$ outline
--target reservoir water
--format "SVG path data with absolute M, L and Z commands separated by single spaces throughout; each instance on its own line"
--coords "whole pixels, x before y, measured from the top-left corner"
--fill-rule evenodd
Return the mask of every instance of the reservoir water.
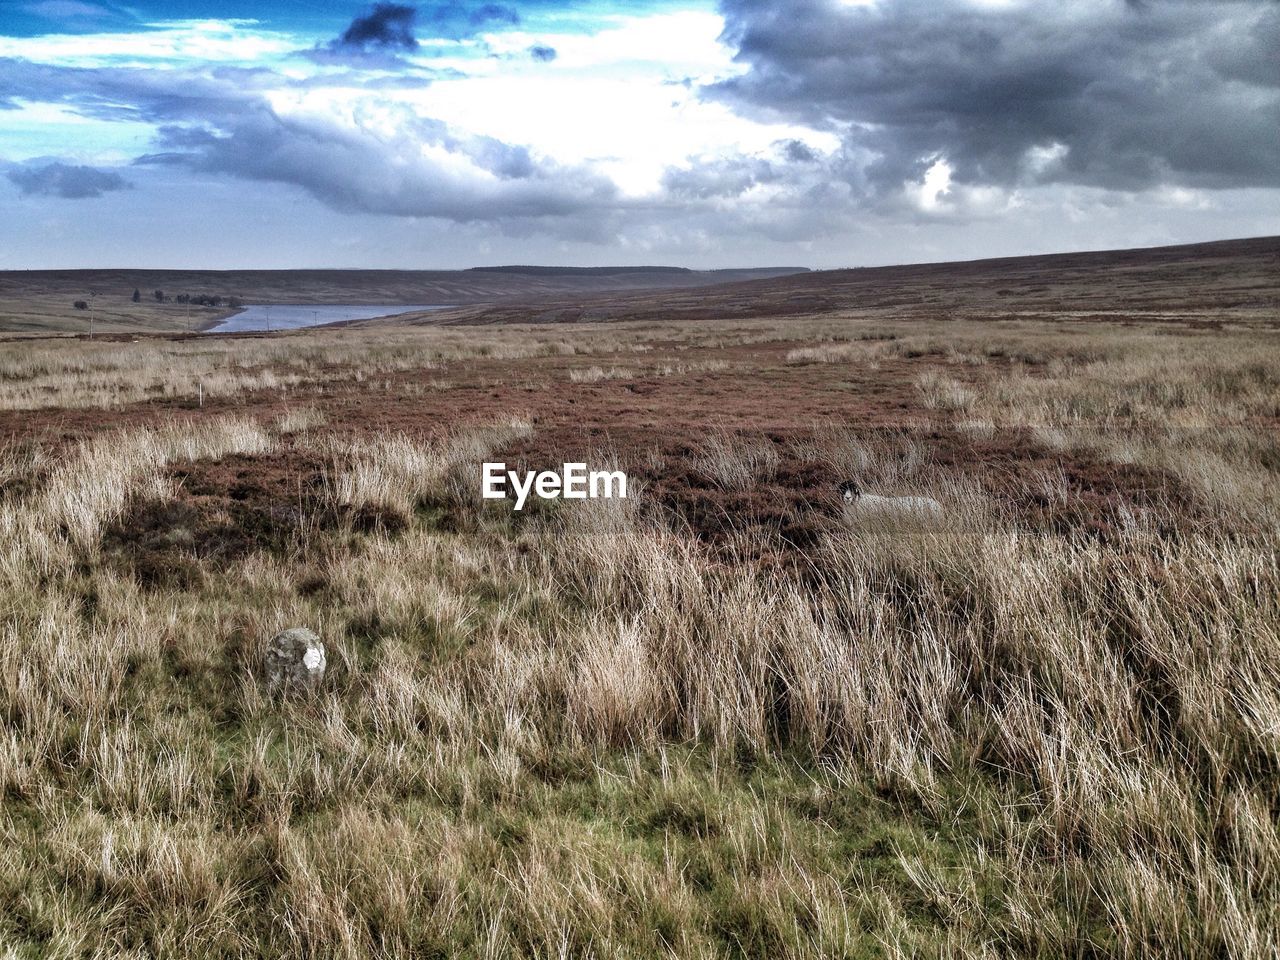
M 343 304 L 263 304 L 248 305 L 235 315 L 220 322 L 207 332 L 241 332 L 294 329 L 354 320 L 369 319 L 414 311 L 445 309 L 446 305 L 407 305 L 393 304 L 371 305 Z

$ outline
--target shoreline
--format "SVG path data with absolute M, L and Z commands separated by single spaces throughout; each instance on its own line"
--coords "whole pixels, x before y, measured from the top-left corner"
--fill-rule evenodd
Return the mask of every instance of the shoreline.
M 206 319 L 192 332 L 219 335 L 258 334 L 273 334 L 301 330 L 335 327 L 393 319 L 400 316 L 455 309 L 457 304 L 419 305 L 387 304 L 388 308 L 407 307 L 398 311 L 366 317 L 350 318 L 284 326 L 271 330 L 261 328 L 253 329 L 218 330 L 217 327 L 231 319 L 255 307 L 322 307 L 359 306 L 378 307 L 383 306 L 378 304 L 351 305 L 337 304 L 273 303 L 269 304 L 250 304 L 225 313 L 221 316 Z

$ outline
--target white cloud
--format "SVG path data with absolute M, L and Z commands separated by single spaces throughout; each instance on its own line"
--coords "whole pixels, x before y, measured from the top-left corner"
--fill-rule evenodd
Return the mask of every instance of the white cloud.
M 952 170 L 945 158 L 937 158 L 930 166 L 925 173 L 920 184 L 916 186 L 916 199 L 921 209 L 928 212 L 938 211 L 943 205 L 946 197 L 950 193 Z
M 718 42 L 724 23 L 717 14 L 690 12 L 655 16 L 619 18 L 615 27 L 592 35 L 512 33 L 485 37 L 498 55 L 518 54 L 535 42 L 557 49 L 557 59 L 549 64 L 493 59 L 483 69 L 487 75 L 441 80 L 418 92 L 405 95 L 423 112 L 469 132 L 525 145 L 562 163 L 591 163 L 612 178 L 629 197 L 647 196 L 658 190 L 664 170 L 692 155 L 725 155 L 758 152 L 779 139 L 801 139 L 821 149 L 834 149 L 837 138 L 797 124 L 759 122 L 739 116 L 726 106 L 699 98 L 695 84 L 741 72 L 730 48 Z
M 278 57 L 298 48 L 298 40 L 285 34 L 260 29 L 253 20 L 185 20 L 151 24 L 148 30 L 124 32 L 77 34 L 54 33 L 32 37 L 0 36 L 0 57 L 19 57 L 36 63 L 81 67 L 142 65 L 155 66 L 159 64 L 186 65 L 196 62 L 257 64 L 267 58 Z
M 1028 149 L 1023 160 L 1025 166 L 1033 176 L 1038 177 L 1054 171 L 1060 167 L 1070 152 L 1070 148 L 1066 145 L 1056 141 L 1046 144 L 1033 146 Z
M 101 119 L 82 115 L 67 106 L 48 103 L 19 101 L 17 109 L 0 112 L 4 132 L 0 139 L 0 157 L 12 161 L 21 161 L 37 157 L 56 155 L 72 158 L 76 161 L 102 165 L 121 165 L 146 150 L 155 130 L 151 123 Z

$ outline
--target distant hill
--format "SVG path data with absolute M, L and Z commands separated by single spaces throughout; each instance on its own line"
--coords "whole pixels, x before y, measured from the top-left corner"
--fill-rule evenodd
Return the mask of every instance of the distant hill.
M 226 308 L 190 306 L 171 302 L 178 295 L 237 298 L 244 303 L 320 304 L 324 303 L 477 305 L 560 296 L 576 297 L 615 292 L 699 287 L 727 282 L 774 278 L 807 268 L 771 268 L 698 271 L 675 267 L 555 267 L 518 265 L 451 271 L 371 270 L 159 270 L 115 269 L 0 271 L 0 331 L 21 332 L 85 331 L 91 312 L 100 331 L 177 330 L 206 325 L 229 314 Z M 92 303 L 92 310 L 73 307 L 76 300 Z M 155 300 L 156 290 L 162 291 L 170 302 Z M 135 289 L 140 293 L 138 303 L 132 300 Z
M 708 279 L 718 282 L 766 278 L 808 272 L 810 268 L 804 267 L 734 268 L 698 271 L 683 267 L 669 266 L 578 267 L 568 266 L 508 265 L 467 268 L 467 273 L 496 273 L 544 277 L 634 277 L 648 275 L 663 277 L 679 276 L 683 278 Z
M 1213 312 L 1224 320 L 1280 324 L 1280 236 L 1173 246 L 838 270 L 794 272 L 781 276 L 682 289 L 672 286 L 660 291 L 631 291 L 495 303 L 411 318 L 399 322 L 450 323 L 576 322 L 761 317 L 837 313 L 977 319 L 1051 314 L 1120 319 L 1127 317 L 1181 319 Z
M 665 266 L 582 267 L 533 265 L 502 265 L 498 266 L 484 266 L 468 268 L 466 272 L 473 273 L 480 272 L 513 274 L 531 276 L 596 276 L 642 274 L 687 274 L 695 272 L 688 268 Z
M 228 314 L 227 309 L 156 302 L 153 293 L 234 296 L 246 303 L 448 304 L 455 308 L 375 323 L 522 323 L 684 320 L 829 314 L 998 320 L 1002 318 L 1042 315 L 1177 320 L 1213 314 L 1224 321 L 1280 323 L 1280 236 L 1173 246 L 824 271 L 787 267 L 701 271 L 665 266 L 617 267 L 496 266 L 454 271 L 348 270 L 237 271 L 100 270 L 0 272 L 0 331 L 48 332 L 85 330 L 91 312 L 99 330 L 179 330 L 208 324 Z M 93 294 L 91 310 L 76 310 L 72 303 Z

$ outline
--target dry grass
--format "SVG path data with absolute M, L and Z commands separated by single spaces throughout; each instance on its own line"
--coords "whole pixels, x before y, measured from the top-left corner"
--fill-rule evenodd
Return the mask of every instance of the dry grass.
M 275 422 L 275 427 L 278 432 L 285 434 L 304 432 L 322 427 L 327 423 L 327 418 L 322 411 L 314 407 L 303 407 L 286 410 Z
M 527 418 L 513 417 L 509 422 L 481 429 L 474 428 L 456 433 L 431 446 L 424 446 L 404 436 L 391 436 L 340 448 L 336 453 L 339 463 L 345 464 L 336 478 L 334 494 L 338 504 L 357 508 L 370 507 L 393 510 L 407 517 L 419 505 L 449 493 L 450 499 L 466 501 L 479 485 L 480 466 L 495 449 L 532 431 Z
M 1276 431 L 1263 426 L 1280 418 L 1280 366 L 1274 361 L 1273 336 L 1252 337 L 1218 335 L 1172 336 L 1140 331 L 1111 338 L 1105 350 L 1089 351 L 1096 359 L 1055 358 L 1042 372 L 1016 374 L 994 382 L 981 400 L 964 408 L 980 411 L 1002 427 L 1028 427 L 1042 444 L 1057 450 L 1089 450 L 1116 464 L 1136 464 L 1176 474 L 1226 515 L 1235 514 L 1264 530 L 1275 530 L 1280 520 L 1280 499 L 1275 495 Z
M 635 369 L 623 367 L 613 367 L 605 368 L 598 365 L 586 368 L 577 368 L 570 371 L 570 381 L 575 382 L 583 382 L 590 383 L 616 379 L 633 379 L 636 375 Z
M 953 378 L 942 375 L 933 370 L 920 375 L 915 382 L 923 397 L 925 406 L 931 409 L 965 413 L 973 409 L 977 398 L 973 390 Z
M 785 358 L 788 363 L 800 364 L 807 363 L 838 363 L 866 357 L 870 352 L 864 345 L 856 343 L 830 343 L 815 347 L 797 348 L 788 351 Z
M 934 495 L 947 506 L 947 522 L 922 530 L 867 530 L 832 522 L 798 568 L 715 552 L 671 526 L 650 499 L 546 505 L 519 515 L 479 499 L 478 463 L 535 430 L 526 416 L 445 432 L 433 439 L 339 436 L 302 408 L 267 429 L 244 417 L 117 432 L 54 456 L 13 442 L 0 458 L 0 478 L 32 477 L 0 501 L 0 939 L 19 956 L 948 956 L 1274 957 L 1280 918 L 1280 560 L 1276 548 L 1276 360 L 1234 336 L 1180 338 L 1116 329 L 979 334 L 956 325 L 927 334 L 942 353 L 994 358 L 917 381 L 938 418 L 979 439 L 1034 427 L 1040 438 L 1172 471 L 1200 495 L 1195 518 L 1133 505 L 1107 536 L 1033 532 L 972 473 L 935 464 L 928 430 L 874 439 L 855 429 L 816 430 L 788 445 L 717 428 L 690 466 L 724 491 L 750 492 L 797 459 L 863 478 L 882 492 Z M 283 450 L 329 463 L 307 539 L 215 565 L 189 586 L 147 586 L 101 548 L 101 531 L 132 505 L 174 497 L 173 466 Z M 330 672 L 315 699 L 272 703 L 255 679 L 256 650 L 276 629 L 312 625 L 328 644 Z M 350 349 L 359 362 L 453 364 L 486 344 L 449 344 L 429 338 Z M 403 522 L 367 531 L 320 522 L 335 509 L 392 512 Z M 1049 506 L 1067 508 L 1079 491 L 1052 473 L 1022 478 Z M 488 348 L 546 356 L 552 342 L 504 344 L 497 333 Z
M 250 338 L 207 336 L 172 340 L 153 338 L 115 342 L 44 339 L 0 342 L 0 410 L 59 408 L 116 408 L 141 401 L 197 397 L 222 398 L 263 391 L 289 391 L 305 385 L 372 380 L 405 372 L 442 371 L 454 364 L 477 360 L 517 360 L 531 358 L 643 352 L 651 348 L 637 332 L 620 338 L 606 328 L 589 330 L 571 340 L 542 328 L 409 328 L 367 330 L 333 329 Z
M 779 456 L 773 445 L 767 442 L 752 442 L 729 430 L 721 429 L 711 433 L 704 441 L 701 454 L 693 461 L 694 467 L 709 477 L 724 490 L 748 491 L 754 484 L 771 479 L 779 464 Z

